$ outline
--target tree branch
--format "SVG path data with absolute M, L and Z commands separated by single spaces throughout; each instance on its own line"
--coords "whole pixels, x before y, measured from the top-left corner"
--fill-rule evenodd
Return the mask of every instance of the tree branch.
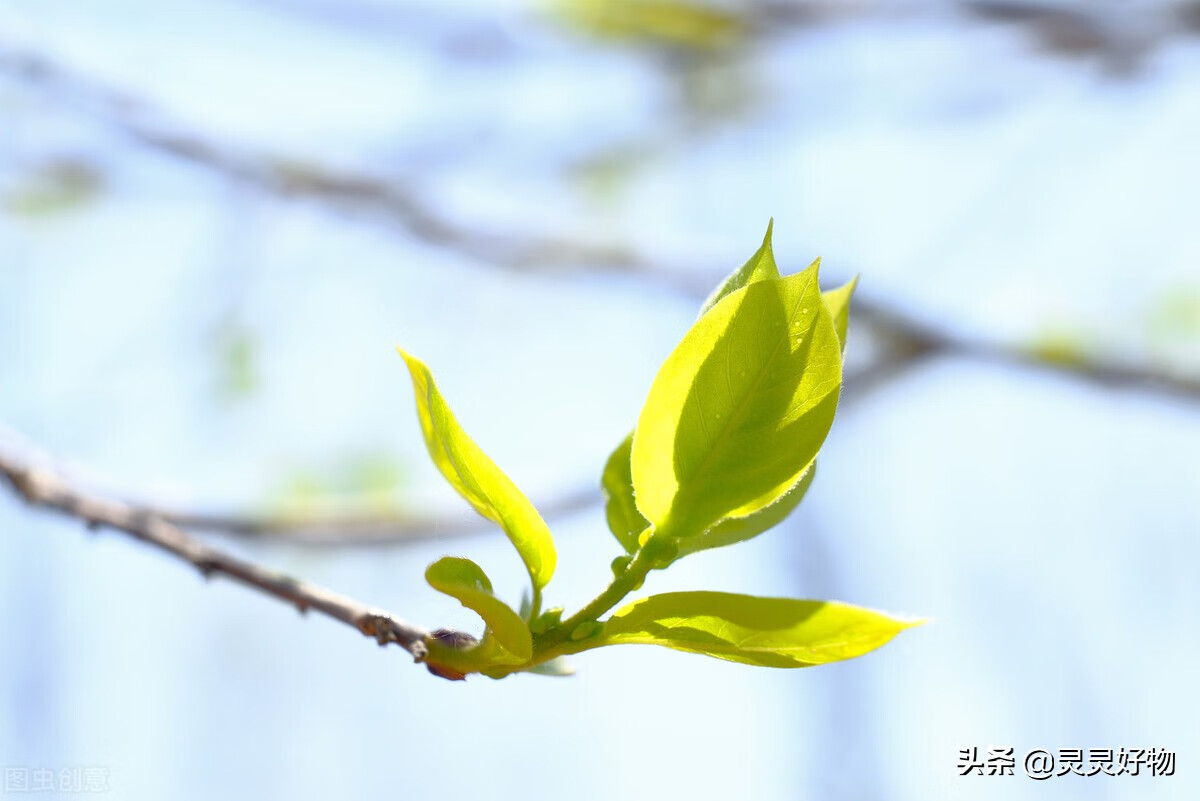
M 717 269 L 703 271 L 671 269 L 628 248 L 606 247 L 533 236 L 491 234 L 464 226 L 420 204 L 416 189 L 391 180 L 306 165 L 256 152 L 194 133 L 154 112 L 144 103 L 63 68 L 36 54 L 4 48 L 0 41 L 0 67 L 52 91 L 145 146 L 207 168 L 265 192 L 368 213 L 396 225 L 416 239 L 498 267 L 518 271 L 602 271 L 624 275 L 697 300 L 706 296 L 719 274 Z M 1191 403 L 1200 403 L 1200 379 L 1139 366 L 1100 362 L 1084 357 L 1065 362 L 1023 347 L 977 340 L 936 327 L 859 293 L 853 302 L 853 318 L 875 330 L 882 352 L 869 366 L 847 376 L 848 398 L 858 397 L 933 357 L 954 356 L 1016 368 L 1046 371 L 1109 389 L 1127 389 L 1173 397 Z M 481 520 L 469 518 L 370 516 L 295 519 L 174 511 L 146 505 L 128 505 L 129 510 L 182 527 L 320 546 L 406 542 L 433 536 L 452 536 L 485 530 Z M 549 515 L 573 512 L 599 500 L 595 490 L 576 492 L 542 507 Z
M 383 645 L 394 642 L 407 650 L 418 663 L 424 661 L 426 654 L 425 640 L 431 633 L 381 610 L 315 585 L 261 567 L 212 547 L 190 536 L 177 526 L 150 512 L 96 495 L 71 485 L 50 470 L 34 467 L 13 455 L 0 450 L 0 472 L 18 495 L 31 506 L 54 510 L 84 522 L 91 531 L 106 527 L 123 532 L 190 564 L 206 578 L 223 575 L 243 585 L 290 604 L 302 613 L 313 610 L 352 627 Z M 433 636 L 470 636 L 461 633 L 438 631 Z
M 280 540 L 288 543 L 322 547 L 367 546 L 415 542 L 494 531 L 494 524 L 479 515 L 467 514 L 448 516 L 420 515 L 333 515 L 326 517 L 270 517 L 211 513 L 183 510 L 175 511 L 151 505 L 133 505 L 138 510 L 161 517 L 179 527 L 263 540 Z M 575 492 L 536 505 L 542 515 L 549 519 L 594 507 L 601 499 L 599 488 L 582 488 Z
M 856 294 L 852 304 L 854 319 L 875 329 L 883 341 L 885 353 L 863 373 L 877 369 L 887 370 L 894 366 L 913 365 L 929 357 L 948 356 L 990 363 L 1014 369 L 1043 371 L 1111 390 L 1127 390 L 1166 396 L 1194 404 L 1200 403 L 1200 377 L 1179 375 L 1138 365 L 1099 361 L 1083 353 L 1066 358 L 1058 358 L 1032 348 L 986 341 L 935 328 L 915 318 L 860 297 Z
M 463 225 L 418 201 L 419 191 L 400 182 L 316 166 L 260 153 L 198 134 L 152 110 L 145 103 L 65 69 L 36 54 L 4 47 L 0 40 L 0 68 L 57 93 L 142 145 L 212 170 L 274 195 L 308 200 L 375 216 L 399 227 L 415 239 L 494 266 L 520 272 L 606 272 L 635 278 L 639 281 L 694 298 L 704 298 L 724 271 L 669 268 L 660 261 L 625 247 L 599 245 L 534 235 L 492 233 Z M 874 386 L 926 356 L 942 354 L 992 362 L 1018 368 L 1051 371 L 1108 388 L 1126 388 L 1200 402 L 1200 378 L 1180 376 L 1141 366 L 1099 362 L 1085 357 L 1067 363 L 1026 348 L 971 339 L 935 327 L 858 293 L 851 314 L 877 331 L 887 346 L 887 361 L 872 368 Z M 210 527 L 234 531 L 265 533 L 295 527 L 271 523 L 226 525 L 209 518 Z M 384 531 L 389 524 L 372 521 L 352 528 Z
M 63 67 L 35 53 L 7 47 L 0 38 L 0 68 L 46 90 L 141 145 L 213 171 L 273 195 L 314 201 L 377 217 L 404 230 L 418 241 L 449 249 L 473 259 L 523 271 L 601 265 L 611 270 L 631 271 L 636 265 L 635 254 L 623 248 L 581 244 L 551 237 L 533 236 L 517 237 L 465 227 L 420 201 L 418 188 L 345 169 L 333 169 L 291 158 L 264 153 L 200 134 L 158 112 L 147 103 Z

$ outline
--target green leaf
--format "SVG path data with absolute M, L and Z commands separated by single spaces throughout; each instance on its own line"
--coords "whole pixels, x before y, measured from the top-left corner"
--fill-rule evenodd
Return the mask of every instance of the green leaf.
M 774 257 L 772 244 L 773 218 L 769 223 L 761 246 L 743 265 L 732 273 L 712 292 L 703 305 L 700 313 L 701 317 L 726 296 L 747 285 L 758 281 L 779 278 L 780 274 Z
M 845 350 L 849 319 L 850 301 L 860 279 L 856 275 L 853 279 L 841 287 L 823 292 L 822 297 L 832 316 L 842 351 Z
M 676 592 L 648 597 L 621 608 L 608 622 L 598 645 L 631 643 L 652 644 L 752 665 L 789 668 L 817 665 L 858 657 L 885 644 L 900 631 L 925 621 L 904 621 L 875 611 L 836 602 L 769 598 L 714 592 Z
M 814 459 L 832 424 L 841 384 L 841 351 L 831 315 L 820 296 L 816 264 L 797 275 L 754 282 L 727 295 L 695 323 L 657 374 L 636 427 L 631 451 L 631 470 L 637 508 L 657 529 L 673 536 L 697 536 L 721 518 L 746 516 L 780 498 Z
M 683 538 L 679 541 L 678 558 L 700 551 L 729 545 L 748 540 L 772 528 L 784 520 L 799 504 L 804 497 L 815 475 L 817 463 L 813 462 L 801 475 L 799 479 L 777 500 L 745 517 L 726 518 L 699 536 Z
M 729 523 L 719 535 L 710 530 L 715 536 L 704 538 L 709 544 L 691 543 L 680 548 L 680 555 L 749 539 L 781 522 L 801 501 L 813 476 L 807 465 L 802 471 L 736 512 L 722 523 Z M 762 246 L 743 267 L 731 274 L 706 303 L 703 312 L 726 295 L 746 284 L 779 276 L 771 244 L 773 220 L 771 220 Z M 822 292 L 822 298 L 830 312 L 844 354 L 848 326 L 850 301 L 859 280 L 857 276 L 841 287 Z M 819 257 L 809 266 L 819 268 Z
M 560 623 L 562 615 L 565 610 L 561 607 L 554 607 L 543 612 L 531 621 L 529 625 L 532 633 L 541 634 Z
M 693 544 L 689 547 L 681 547 L 680 556 L 696 551 L 740 541 L 753 537 L 782 521 L 800 502 L 812 478 L 812 471 L 807 467 L 799 473 L 737 510 L 718 526 L 728 525 L 723 533 L 709 540 L 717 544 L 705 545 Z M 850 301 L 858 281 L 858 276 L 839 288 L 822 292 L 822 298 L 832 317 L 843 354 L 844 352 L 848 327 Z M 746 535 L 730 539 L 735 531 Z M 814 264 L 820 264 L 819 258 Z
M 747 536 L 719 543 L 726 544 L 750 538 L 782 521 L 792 511 L 802 498 L 812 477 L 807 466 L 801 473 L 792 477 L 735 512 L 727 521 L 732 524 L 730 528 L 744 530 L 754 527 L 741 524 L 753 520 L 755 525 L 765 525 Z M 839 339 L 841 351 L 845 351 L 849 317 L 850 301 L 858 282 L 858 276 L 839 288 L 822 292 L 822 299 L 829 310 Z M 693 547 L 681 549 L 681 555 L 703 548 Z M 798 492 L 794 492 L 803 482 L 804 488 Z M 716 547 L 714 544 L 703 547 Z M 819 265 L 820 259 L 813 263 Z M 717 541 L 724 539 L 718 536 Z M 761 519 L 757 515 L 763 513 Z
M 812 471 L 807 466 L 801 473 L 788 481 L 766 501 L 766 506 L 746 516 L 726 519 L 700 537 L 692 538 L 680 550 L 679 556 L 748 539 L 775 525 L 787 516 L 801 500 L 812 478 Z M 650 525 L 636 508 L 630 464 L 632 432 L 615 450 L 607 463 L 602 482 L 607 497 L 606 512 L 610 528 L 628 553 L 635 553 L 638 547 L 637 536 Z M 751 283 L 780 277 L 772 246 L 773 220 L 771 220 L 758 250 L 739 268 L 729 275 L 704 303 L 700 317 L 725 297 Z M 844 347 L 849 301 L 858 277 L 843 287 L 822 294 Z
M 525 621 L 513 610 L 493 594 L 491 582 L 481 568 L 468 558 L 446 556 L 427 567 L 425 578 L 433 588 L 457 599 L 466 607 L 476 612 L 484 621 L 487 627 L 483 638 L 471 655 L 478 656 L 479 667 L 491 664 L 519 664 L 529 660 L 532 655 L 531 634 Z
M 546 524 L 531 502 L 477 445 L 463 431 L 437 387 L 427 365 L 398 348 L 410 371 L 422 430 L 429 454 L 444 477 L 481 515 L 499 524 L 515 547 L 526 566 L 537 598 L 552 576 L 556 565 L 556 553 L 552 537 Z
M 628 553 L 635 553 L 638 548 L 638 535 L 648 527 L 649 523 L 638 511 L 634 500 L 630 461 L 633 436 L 631 432 L 618 446 L 611 455 L 605 467 L 602 478 L 602 485 L 606 498 L 605 510 L 609 528 Z

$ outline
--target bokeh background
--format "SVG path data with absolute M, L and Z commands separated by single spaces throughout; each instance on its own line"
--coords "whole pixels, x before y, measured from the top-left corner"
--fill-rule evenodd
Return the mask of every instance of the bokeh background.
M 0 443 L 95 489 L 177 510 L 294 521 L 331 515 L 462 520 L 463 508 L 426 460 L 397 342 L 425 358 L 467 429 L 535 501 L 573 507 L 550 518 L 561 552 L 550 600 L 576 607 L 602 585 L 617 549 L 596 499 L 600 466 L 634 419 L 657 366 L 692 321 L 703 293 L 756 248 L 769 217 L 785 273 L 822 255 L 827 286 L 863 275 L 848 351 L 852 377 L 809 498 L 786 524 L 748 544 L 695 556 L 652 578 L 648 591 L 701 588 L 841 600 L 935 619 L 863 659 L 802 672 L 756 669 L 647 647 L 607 649 L 577 657 L 577 677 L 444 682 L 344 628 L 195 572 L 116 533 L 90 537 L 78 523 L 26 508 L 8 491 L 0 499 L 0 765 L 22 769 L 102 767 L 114 798 L 880 799 L 1193 799 L 1199 796 L 1200 234 L 1200 3 L 1108 0 L 594 1 L 478 3 L 366 0 L 4 0 L 0 19 Z M 416 537 L 385 544 L 330 544 L 337 531 L 257 538 L 207 531 L 211 542 L 431 626 L 476 627 L 469 614 L 422 583 L 424 565 L 446 552 L 474 557 L 515 603 L 523 570 L 502 535 L 432 522 Z M 1168 748 L 1178 754 L 1175 777 L 959 777 L 959 748 Z

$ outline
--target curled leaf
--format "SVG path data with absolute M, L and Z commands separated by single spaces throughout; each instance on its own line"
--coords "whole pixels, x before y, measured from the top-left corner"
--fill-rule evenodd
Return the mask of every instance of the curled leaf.
M 515 547 L 527 568 L 536 596 L 552 577 L 556 564 L 556 552 L 550 531 L 533 504 L 478 446 L 463 431 L 437 387 L 427 365 L 398 348 L 410 371 L 423 435 L 431 458 L 445 478 L 481 515 L 499 524 Z
M 457 599 L 466 607 L 476 612 L 486 624 L 485 634 L 479 645 L 472 650 L 479 668 L 491 664 L 521 664 L 532 657 L 532 641 L 528 625 L 516 612 L 493 594 L 491 582 L 481 568 L 468 558 L 446 556 L 431 564 L 426 571 L 426 579 L 433 588 Z

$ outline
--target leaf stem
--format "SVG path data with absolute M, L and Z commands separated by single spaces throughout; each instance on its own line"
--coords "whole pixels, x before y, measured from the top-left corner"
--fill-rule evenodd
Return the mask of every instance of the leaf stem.
M 596 620 L 642 584 L 650 570 L 655 567 L 655 563 L 662 551 L 662 540 L 653 536 L 636 554 L 632 561 L 615 577 L 605 590 L 573 615 L 547 632 L 535 641 L 535 658 L 545 654 L 568 640 L 575 629 L 581 624 Z
M 541 614 L 542 594 L 542 589 L 534 582 L 533 587 L 529 613 L 527 619 L 530 623 Z

